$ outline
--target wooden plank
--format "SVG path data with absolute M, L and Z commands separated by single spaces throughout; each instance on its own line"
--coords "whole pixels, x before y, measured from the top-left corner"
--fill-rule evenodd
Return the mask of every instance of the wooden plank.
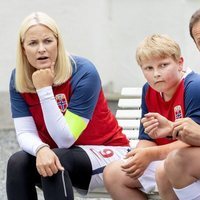
M 131 130 L 135 129 L 138 129 L 140 124 L 140 120 L 133 120 L 135 119 L 131 120 L 131 119 L 124 120 L 118 119 L 120 120 L 117 120 L 120 126 L 124 129 L 130 129 L 128 130 L 133 129 Z
M 127 137 L 129 140 L 139 139 L 138 138 L 139 134 L 139 130 L 135 130 L 137 129 L 133 130 L 123 130 L 123 132 Z
M 130 96 L 136 98 L 141 98 L 142 94 L 142 88 L 140 87 L 124 87 L 126 88 L 122 88 L 121 93 L 122 96 L 127 96 L 125 97 Z
M 139 109 L 135 110 L 117 110 L 116 113 L 116 118 L 118 119 L 122 118 L 127 119 L 140 119 L 141 117 L 141 110 L 137 110 Z
M 138 108 L 139 109 L 141 105 L 141 99 L 119 99 L 118 106 L 120 108 L 131 108 L 135 109 Z

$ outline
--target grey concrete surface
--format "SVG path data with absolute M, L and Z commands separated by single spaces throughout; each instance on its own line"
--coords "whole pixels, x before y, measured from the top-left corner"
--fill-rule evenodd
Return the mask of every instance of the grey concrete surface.
M 18 144 L 17 146 L 15 135 L 13 130 L 0 130 L 0 157 L 1 155 L 0 162 L 0 198 L 1 200 L 5 200 L 7 199 L 6 194 L 5 186 L 6 180 L 6 169 L 7 161 L 10 155 L 19 149 Z
M 9 97 L 9 93 L 7 92 L 0 92 L 0 130 L 4 130 L 13 129 L 13 122 L 11 118 L 10 103 Z

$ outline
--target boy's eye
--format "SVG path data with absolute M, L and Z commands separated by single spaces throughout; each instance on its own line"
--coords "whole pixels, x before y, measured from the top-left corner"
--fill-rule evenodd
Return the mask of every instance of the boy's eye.
M 164 63 L 160 65 L 163 69 L 164 67 L 168 66 L 169 63 Z
M 149 66 L 144 68 L 146 69 L 144 70 L 149 71 L 153 69 L 154 68 Z

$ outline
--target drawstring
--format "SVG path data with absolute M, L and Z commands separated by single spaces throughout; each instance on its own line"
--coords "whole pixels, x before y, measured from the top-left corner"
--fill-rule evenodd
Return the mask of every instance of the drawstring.
M 62 180 L 64 192 L 65 197 L 67 197 L 66 184 L 65 183 L 64 174 L 64 170 L 61 171 L 62 179 Z

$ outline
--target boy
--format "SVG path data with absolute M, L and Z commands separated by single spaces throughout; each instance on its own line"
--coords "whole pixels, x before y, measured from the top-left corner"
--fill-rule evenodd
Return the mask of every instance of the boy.
M 173 129 L 173 123 L 177 118 L 189 117 L 194 119 L 195 121 L 200 122 L 200 98 L 198 86 L 200 83 L 200 76 L 191 71 L 183 72 L 183 60 L 179 45 L 173 40 L 167 36 L 156 34 L 146 37 L 138 47 L 136 53 L 136 57 L 137 61 L 140 66 L 147 83 L 143 86 L 142 103 L 141 107 L 142 111 L 142 118 L 139 133 L 139 142 L 136 148 L 127 154 L 125 161 L 119 161 L 109 164 L 104 171 L 104 179 L 105 185 L 114 200 L 127 199 L 139 199 L 137 200 L 147 199 L 145 194 L 156 189 L 157 188 L 155 177 L 157 167 L 162 165 L 163 161 L 171 151 L 188 146 L 188 145 L 181 141 L 165 137 L 156 139 L 149 137 L 148 134 L 155 135 L 164 133 L 162 132 L 172 133 Z

